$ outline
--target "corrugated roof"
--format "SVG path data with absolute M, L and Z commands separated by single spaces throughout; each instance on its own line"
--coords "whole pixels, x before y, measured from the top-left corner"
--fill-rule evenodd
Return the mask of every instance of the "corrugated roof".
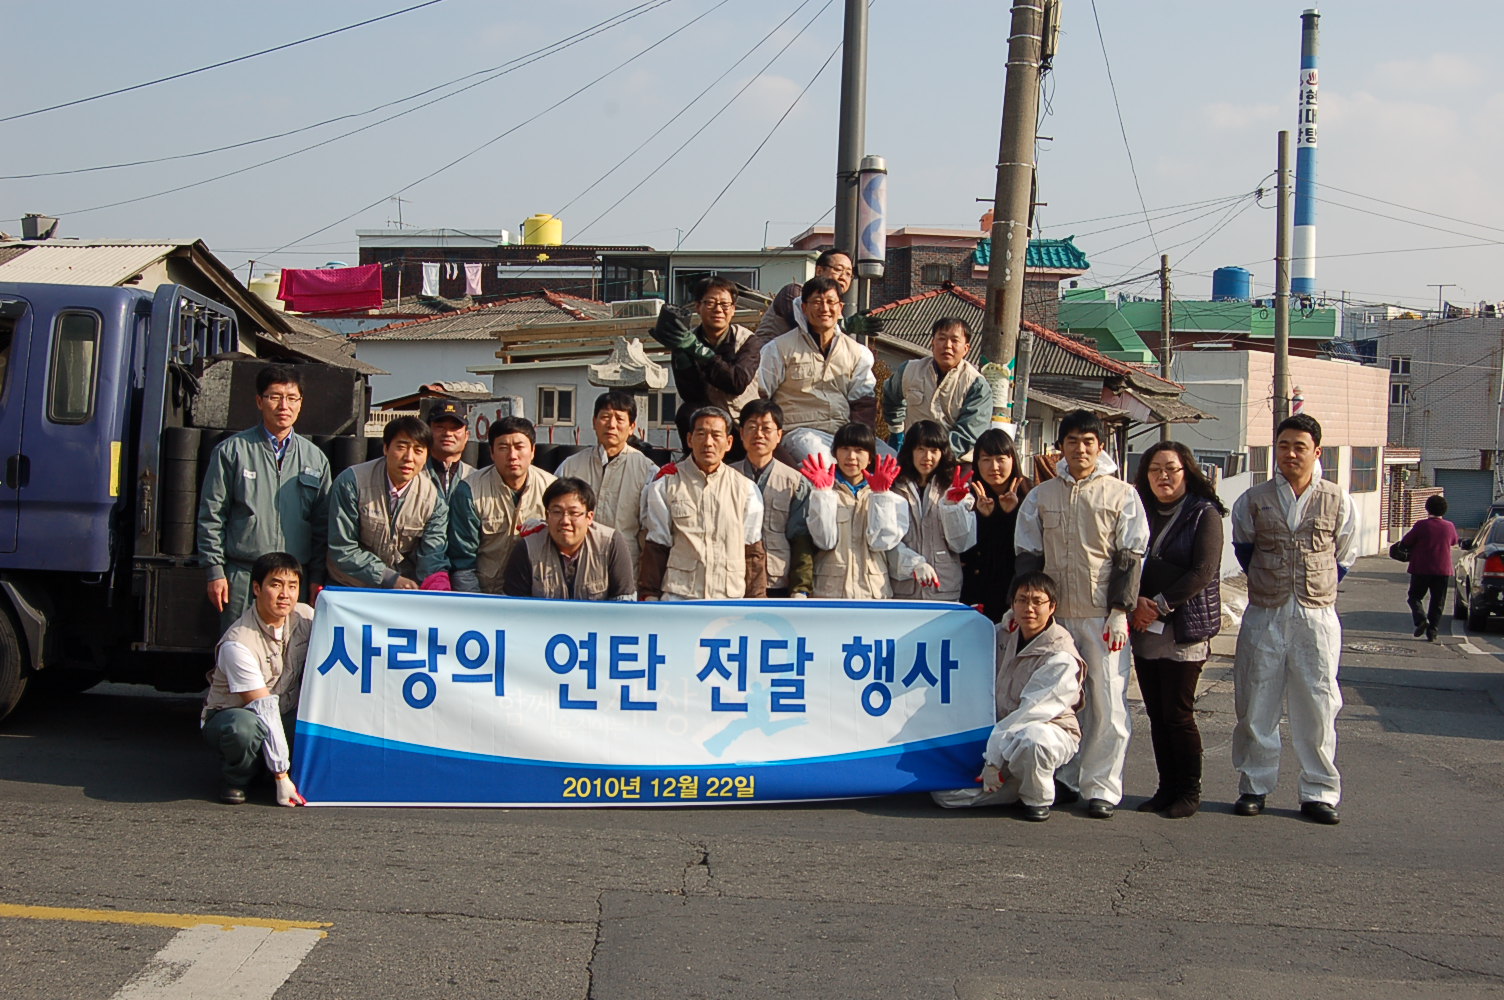
M 9 245 L 11 246 L 0 245 L 0 264 L 7 262 L 29 251 L 32 247 L 25 245 Z
M 40 243 L 32 245 L 27 252 L 0 264 L 0 281 L 112 286 L 122 283 L 178 248 L 182 244 L 168 243 L 123 243 L 117 244 L 61 245 L 54 243 Z
M 975 295 L 949 282 L 936 289 L 873 309 L 871 313 L 884 319 L 883 336 L 895 338 L 922 349 L 928 355 L 933 323 L 943 317 L 953 316 L 965 320 L 976 334 L 982 330 L 985 302 Z M 1152 391 L 1179 392 L 1182 386 L 1144 369 L 1109 357 L 1092 347 L 1052 330 L 1025 321 L 1024 326 L 1035 334 L 1031 366 L 1035 373 L 1096 378 L 1114 374 L 1124 376 Z M 968 359 L 977 364 L 981 363 L 980 336 L 974 336 Z
M 501 331 L 523 327 L 610 318 L 610 304 L 543 291 L 533 294 L 509 298 L 459 311 L 417 319 L 351 335 L 357 342 L 451 340 L 492 340 Z
M 282 314 L 289 327 L 286 337 L 288 345 L 307 355 L 339 367 L 352 369 L 363 374 L 374 375 L 390 374 L 385 370 L 355 358 L 353 346 L 344 335 L 297 315 Z

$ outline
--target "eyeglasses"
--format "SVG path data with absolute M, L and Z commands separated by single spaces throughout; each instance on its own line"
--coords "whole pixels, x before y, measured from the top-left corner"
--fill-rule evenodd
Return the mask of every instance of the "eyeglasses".
M 1171 467 L 1151 468 L 1148 475 L 1152 478 L 1173 478 L 1184 473 L 1184 468 L 1179 466 Z
M 262 396 L 267 402 L 274 406 L 281 406 L 284 402 L 290 405 L 299 405 L 302 401 L 301 395 L 289 395 L 275 394 Z
M 566 509 L 550 507 L 545 511 L 549 519 L 577 521 L 584 519 L 590 512 L 584 509 Z
M 1031 597 L 1021 595 L 1014 598 L 1013 603 L 1014 607 L 1027 608 L 1045 608 L 1053 602 L 1047 597 L 1042 595 Z
M 701 307 L 708 310 L 725 312 L 728 311 L 734 311 L 735 305 L 734 301 L 720 300 L 713 300 L 700 302 Z

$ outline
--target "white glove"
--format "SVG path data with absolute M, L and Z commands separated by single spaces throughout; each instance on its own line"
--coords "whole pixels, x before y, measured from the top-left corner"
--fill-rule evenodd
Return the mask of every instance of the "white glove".
M 1109 650 L 1115 652 L 1123 649 L 1128 642 L 1128 626 L 1126 612 L 1120 609 L 1113 609 L 1106 618 L 1104 626 L 1103 640 L 1108 646 Z
M 804 592 L 795 592 L 790 595 L 790 599 L 809 599 L 810 595 Z
M 984 794 L 994 793 L 1003 787 L 1006 782 L 1008 775 L 998 767 L 989 763 L 985 763 L 982 771 L 978 778 L 982 785 L 982 790 Z
M 307 806 L 307 801 L 297 790 L 290 776 L 283 775 L 275 778 L 275 792 L 278 805 L 283 806 Z
M 913 579 L 922 587 L 939 588 L 939 575 L 928 562 L 921 562 L 913 572 Z

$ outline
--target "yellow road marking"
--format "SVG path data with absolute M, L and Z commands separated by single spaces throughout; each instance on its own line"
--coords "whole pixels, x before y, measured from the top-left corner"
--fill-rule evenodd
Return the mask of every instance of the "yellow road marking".
M 0 903 L 0 918 L 109 923 L 177 928 L 181 929 L 205 925 L 216 925 L 226 930 L 238 927 L 254 927 L 280 931 L 299 929 L 317 929 L 331 927 L 332 923 L 247 917 L 235 917 L 199 914 L 144 912 L 57 907 L 34 906 Z

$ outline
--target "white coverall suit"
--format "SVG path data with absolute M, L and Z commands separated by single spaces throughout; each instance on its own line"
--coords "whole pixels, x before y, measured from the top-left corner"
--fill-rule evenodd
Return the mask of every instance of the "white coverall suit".
M 1291 742 L 1301 767 L 1299 801 L 1338 804 L 1341 794 L 1340 777 L 1335 764 L 1337 714 L 1343 704 L 1337 678 L 1342 629 L 1334 605 L 1308 608 L 1293 594 L 1278 607 L 1266 607 L 1250 602 L 1238 636 L 1234 668 L 1234 690 L 1237 721 L 1232 740 L 1232 762 L 1239 775 L 1239 794 L 1269 795 L 1276 787 L 1281 749 L 1279 727 L 1282 705 L 1287 699 Z M 1333 553 L 1341 578 L 1357 559 L 1358 523 L 1351 497 L 1343 491 Z M 1235 502 L 1231 514 L 1234 547 L 1242 563 L 1256 542 L 1254 515 L 1246 493 Z M 1277 474 L 1275 495 L 1292 533 L 1301 525 L 1316 489 L 1308 488 L 1298 499 L 1284 476 Z M 1319 462 L 1313 474 L 1313 485 L 1323 477 Z
M 1057 464 L 1057 478 L 1042 483 L 1029 493 L 1020 507 L 1015 534 L 1018 574 L 1038 567 L 1055 579 L 1061 595 L 1055 622 L 1067 629 L 1087 667 L 1085 707 L 1078 715 L 1082 733 L 1080 751 L 1057 775 L 1064 785 L 1075 787 L 1084 799 L 1101 799 L 1116 806 L 1122 799 L 1122 773 L 1131 731 L 1127 695 L 1133 660 L 1127 638 L 1126 616 L 1121 617 L 1123 647 L 1113 652 L 1103 637 L 1113 608 L 1127 612 L 1135 605 L 1143 555 L 1149 544 L 1149 523 L 1135 488 L 1114 476 L 1119 466 L 1105 451 L 1098 456 L 1096 468 L 1083 480 L 1074 480 L 1064 459 Z M 1054 537 L 1047 543 L 1041 504 L 1079 510 L 1080 518 L 1064 517 L 1050 532 L 1090 532 L 1094 537 Z M 1050 557 L 1056 552 L 1063 554 L 1062 566 Z

